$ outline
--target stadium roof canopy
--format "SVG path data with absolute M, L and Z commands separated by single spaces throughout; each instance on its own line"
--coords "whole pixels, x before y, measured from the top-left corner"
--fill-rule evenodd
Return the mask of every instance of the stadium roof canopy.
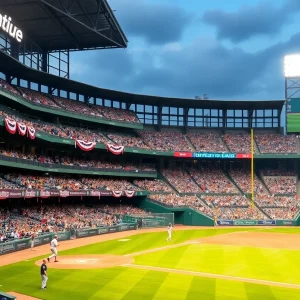
M 203 100 L 184 99 L 142 95 L 122 92 L 100 88 L 86 84 L 63 78 L 54 75 L 29 68 L 10 56 L 0 51 L 0 71 L 11 76 L 48 86 L 62 90 L 94 97 L 132 104 L 140 104 L 144 105 L 188 108 L 238 110 L 258 110 L 277 109 L 281 111 L 285 102 L 284 100 L 252 101 L 247 101 L 243 100 L 239 101 Z
M 42 49 L 48 52 L 53 52 L 61 50 L 80 50 L 110 48 L 126 48 L 128 41 L 106 0 L 0 0 L 0 12 L 2 15 L 6 14 L 11 17 L 15 25 L 22 30 L 26 37 L 30 39 Z

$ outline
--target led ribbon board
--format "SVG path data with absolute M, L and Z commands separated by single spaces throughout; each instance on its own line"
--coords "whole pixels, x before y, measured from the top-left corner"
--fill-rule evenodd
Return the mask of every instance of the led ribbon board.
M 4 15 L 0 14 L 0 28 L 10 36 L 16 40 L 20 43 L 22 41 L 23 37 L 23 32 L 17 27 L 12 23 L 12 18 L 6 15 Z
M 239 158 L 245 159 L 249 159 L 251 158 L 251 154 L 237 153 L 225 153 L 205 152 L 174 152 L 174 157 L 187 158 L 196 158 L 194 159 L 209 158 L 228 159 L 237 159 L 235 158 L 241 159 Z

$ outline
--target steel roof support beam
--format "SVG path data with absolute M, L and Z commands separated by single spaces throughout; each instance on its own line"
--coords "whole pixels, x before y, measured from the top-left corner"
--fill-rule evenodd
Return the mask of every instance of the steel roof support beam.
M 81 10 L 89 22 L 92 28 L 96 29 L 95 26 L 95 24 L 93 23 L 88 15 L 81 4 L 78 0 L 75 0 Z
M 75 35 L 71 30 L 56 14 L 54 10 L 58 11 L 60 11 L 51 5 L 49 4 L 46 5 L 42 6 L 43 7 L 49 12 L 52 16 L 66 31 L 72 39 L 74 41 L 75 45 L 78 48 L 82 48 L 80 47 L 80 43 L 77 39 Z M 43 0 L 37 0 L 44 3 L 46 2 Z
M 44 4 L 45 7 L 48 7 L 48 10 L 51 11 L 53 10 L 58 12 L 68 17 L 74 21 L 75 22 L 92 31 L 103 38 L 109 41 L 117 46 L 121 48 L 125 48 L 123 47 L 125 46 L 117 42 L 96 30 L 83 23 L 75 18 L 69 13 L 67 13 L 63 11 L 55 6 L 47 2 L 47 0 L 36 0 Z M 70 31 L 70 29 L 68 29 L 68 33 L 69 32 L 72 34 Z M 69 28 L 65 25 L 64 23 L 64 27 Z M 56 18 L 59 18 L 56 16 L 55 14 Z

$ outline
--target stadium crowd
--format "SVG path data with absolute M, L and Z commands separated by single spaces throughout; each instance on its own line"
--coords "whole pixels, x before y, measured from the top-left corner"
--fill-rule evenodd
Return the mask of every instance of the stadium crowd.
M 193 151 L 192 147 L 190 145 L 187 141 L 185 136 L 181 133 L 178 131 L 163 131 L 159 132 L 155 131 L 148 131 L 142 130 L 144 131 L 139 131 L 140 135 L 147 145 L 149 145 L 151 149 L 159 151 Z
M 249 133 L 226 133 L 223 137 L 224 140 L 226 144 L 230 151 L 230 152 L 241 153 L 251 153 L 251 144 L 250 137 Z
M 295 177 L 281 177 L 277 176 L 279 177 L 264 177 L 264 181 L 267 187 L 273 196 L 274 195 L 283 194 L 296 195 L 297 186 L 297 178 Z
M 149 198 L 166 206 L 173 207 L 184 207 L 188 206 L 191 207 L 208 216 L 213 217 L 213 209 L 202 202 L 197 196 L 193 195 L 188 195 L 180 196 L 176 194 L 172 193 L 168 194 L 163 194 L 165 195 L 157 194 L 150 194 Z
M 250 138 L 248 133 L 226 133 L 223 137 L 216 133 L 200 133 L 192 132 L 185 135 L 178 131 L 169 130 L 158 132 L 157 131 L 143 130 L 137 132 L 125 133 L 109 130 L 98 129 L 94 130 L 87 128 L 72 127 L 58 123 L 52 123 L 41 121 L 27 119 L 19 114 L 15 113 L 8 113 L 0 109 L 0 116 L 7 116 L 29 126 L 33 126 L 37 130 L 52 135 L 63 138 L 84 140 L 107 144 L 120 145 L 127 147 L 134 147 L 142 149 L 150 149 L 158 151 L 182 151 L 221 152 L 250 153 Z M 267 139 L 266 134 L 258 133 L 255 136 L 257 147 L 256 151 L 260 149 L 261 153 L 272 153 L 276 154 L 285 153 L 297 153 L 297 147 L 298 141 L 295 135 L 287 136 L 276 134 L 268 134 L 274 136 L 276 143 L 271 139 Z
M 258 147 L 261 153 L 284 154 L 291 154 L 296 153 L 298 152 L 297 145 L 297 140 L 295 135 L 286 135 L 286 136 L 278 134 L 270 133 L 261 133 L 254 136 Z
M 270 219 L 256 207 L 255 206 L 253 207 L 249 206 L 248 208 L 238 207 L 239 208 L 225 207 L 220 207 L 218 208 L 216 213 L 217 219 L 230 220 L 236 220 L 240 219 L 245 220 L 263 220 Z
M 225 194 L 231 193 L 235 194 L 239 192 L 235 186 L 229 180 L 222 171 L 221 169 L 210 167 L 204 167 L 200 169 L 197 169 L 193 168 L 189 169 L 189 172 L 193 178 L 201 188 L 203 192 L 208 193 L 227 193 Z
M 173 192 L 172 188 L 165 182 L 161 180 L 157 179 L 152 180 L 146 179 L 136 179 L 135 181 L 134 179 L 134 184 L 143 190 L 147 190 L 151 192 Z
M 249 207 L 250 203 L 247 197 L 243 195 L 216 195 L 205 195 L 200 197 L 200 198 L 211 206 L 212 205 L 215 207 Z
M 116 225 L 121 223 L 124 215 L 140 214 L 141 215 L 150 215 L 145 211 L 137 207 L 126 205 L 108 205 L 104 204 L 91 206 L 61 204 L 63 205 L 45 205 L 15 208 L 11 210 L 4 208 L 0 208 L 0 241 L 4 242 L 16 239 L 40 235 L 44 233 L 57 233 L 67 231 L 71 229 L 82 229 Z
M 87 168 L 112 169 L 116 170 L 135 171 L 155 171 L 155 168 L 150 166 L 136 163 L 128 161 L 125 166 L 121 164 L 116 161 L 100 160 L 102 161 L 94 160 L 87 160 L 75 158 L 71 158 L 70 156 L 56 156 L 52 157 L 20 152 L 22 151 L 4 149 L 0 147 L 0 155 L 15 158 L 27 160 L 49 164 L 61 164 L 61 165 L 78 167 Z
M 10 184 L 14 184 L 12 186 L 17 189 L 37 189 L 42 190 L 46 189 L 61 190 L 88 190 L 92 189 L 97 190 L 122 191 L 128 190 L 135 191 L 140 190 L 137 186 L 133 185 L 128 181 L 124 179 L 110 179 L 98 177 L 96 178 L 81 177 L 76 178 L 61 176 L 52 176 L 31 175 L 27 174 L 27 175 L 20 174 L 14 173 L 16 174 L 5 174 L 2 179 L 1 184 L 4 184 L 0 188 L 3 189 Z
M 190 140 L 196 151 L 203 152 L 214 152 L 223 153 L 228 152 L 228 150 L 218 133 L 204 132 L 192 132 L 187 134 L 187 136 Z
M 169 183 L 180 193 L 200 193 L 202 192 L 200 187 L 196 184 L 188 173 L 184 170 L 180 168 L 170 168 L 168 169 L 164 169 L 163 168 L 162 173 Z

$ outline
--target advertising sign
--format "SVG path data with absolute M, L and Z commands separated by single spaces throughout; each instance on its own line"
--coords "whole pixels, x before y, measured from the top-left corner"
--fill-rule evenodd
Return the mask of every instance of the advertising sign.
M 0 28 L 10 36 L 20 43 L 22 41 L 23 37 L 23 33 L 17 26 L 13 25 L 12 18 L 9 16 L 0 14 Z

